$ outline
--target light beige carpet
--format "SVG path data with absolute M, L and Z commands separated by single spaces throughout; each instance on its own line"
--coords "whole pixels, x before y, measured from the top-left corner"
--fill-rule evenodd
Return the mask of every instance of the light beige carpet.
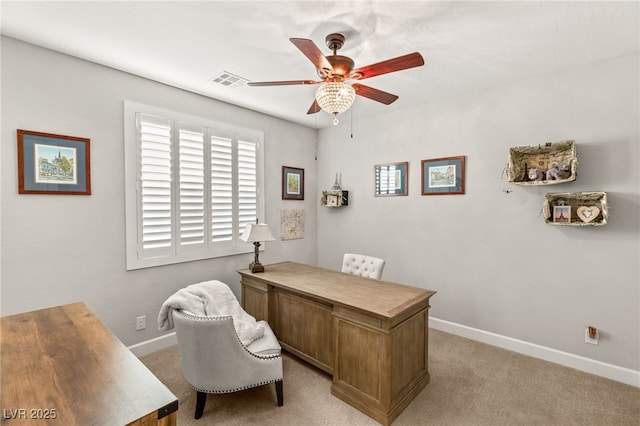
M 495 426 L 539 425 L 576 426 L 640 426 L 640 389 L 613 381 L 435 330 L 431 329 L 429 343 L 429 367 L 431 382 L 411 403 L 394 422 L 394 426 L 408 425 Z M 277 407 L 274 385 L 265 386 L 232 394 L 209 395 L 203 416 L 199 421 L 193 418 L 195 407 L 195 392 L 183 378 L 179 360 L 178 347 L 172 347 L 146 356 L 141 359 L 179 399 L 178 426 L 215 425 L 377 425 L 378 423 L 331 394 L 331 376 L 288 354 L 284 353 L 284 407 Z

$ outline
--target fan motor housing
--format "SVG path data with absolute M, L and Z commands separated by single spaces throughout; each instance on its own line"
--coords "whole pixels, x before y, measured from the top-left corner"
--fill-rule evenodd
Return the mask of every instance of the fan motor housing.
M 351 73 L 354 67 L 354 61 L 350 58 L 345 56 L 337 55 L 326 56 L 327 59 L 332 66 L 333 72 L 328 75 L 319 75 L 324 78 L 327 77 L 331 79 L 343 79 L 348 77 Z
M 331 81 L 341 81 L 349 77 L 355 65 L 354 61 L 348 57 L 336 54 L 337 50 L 341 49 L 345 41 L 344 35 L 337 33 L 333 33 L 326 36 L 325 41 L 327 46 L 333 51 L 333 55 L 326 56 L 326 58 L 334 70 L 318 70 L 319 76 L 324 79 Z

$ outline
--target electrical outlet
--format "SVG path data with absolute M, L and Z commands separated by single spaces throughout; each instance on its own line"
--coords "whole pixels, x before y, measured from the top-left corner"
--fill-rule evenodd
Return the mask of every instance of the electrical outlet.
M 144 330 L 146 327 L 146 315 L 144 315 L 136 317 L 136 331 Z
M 585 328 L 585 343 L 587 343 L 595 345 L 599 345 L 599 339 L 598 330 L 594 327 L 589 327 L 589 326 Z M 590 333 L 590 328 L 592 329 Z

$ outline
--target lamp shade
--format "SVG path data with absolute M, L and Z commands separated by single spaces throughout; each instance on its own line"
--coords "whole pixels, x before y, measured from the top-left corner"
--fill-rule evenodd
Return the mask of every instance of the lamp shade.
M 350 85 L 343 82 L 327 82 L 320 85 L 315 94 L 316 101 L 323 110 L 333 115 L 337 115 L 349 109 L 354 101 L 355 97 L 355 89 Z
M 241 241 L 250 242 L 275 241 L 275 238 L 272 234 L 267 224 L 262 223 L 260 224 L 248 224 L 240 237 Z

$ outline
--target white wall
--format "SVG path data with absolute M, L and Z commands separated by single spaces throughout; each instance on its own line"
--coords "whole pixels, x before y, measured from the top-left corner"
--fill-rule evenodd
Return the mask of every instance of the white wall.
M 338 270 L 343 252 L 365 252 L 387 260 L 383 278 L 438 291 L 431 301 L 431 317 L 633 370 L 640 371 L 639 176 L 639 59 L 637 54 L 456 98 L 428 102 L 423 106 L 372 119 L 357 117 L 357 102 L 370 102 L 360 97 L 354 106 L 353 139 L 348 124 L 319 131 L 318 183 L 327 190 L 332 185 L 336 171 L 342 173 L 342 188 L 350 191 L 350 206 L 338 209 L 320 208 L 318 217 L 318 265 Z M 576 182 L 543 187 L 521 187 L 510 184 L 502 177 L 510 147 L 532 145 L 575 138 L 580 165 Z M 559 227 L 545 224 L 540 214 L 545 192 L 606 191 L 611 207 L 609 224 L 599 227 Z M 421 159 L 466 155 L 466 195 L 421 196 Z M 374 197 L 373 164 L 409 161 L 409 195 L 405 197 Z M 583 343 L 585 326 L 594 325 L 602 332 L 599 347 Z
M 366 252 L 387 259 L 384 278 L 438 291 L 432 300 L 431 317 L 633 370 L 640 371 L 639 122 L 638 54 L 453 99 L 433 100 L 420 107 L 374 118 L 358 117 L 355 104 L 352 140 L 347 116 L 339 126 L 319 131 L 317 167 L 313 130 L 10 39 L 2 37 L 2 145 L 0 158 L 2 185 L 1 315 L 5 315 L 82 300 L 129 346 L 161 335 L 154 326 L 159 307 L 169 294 L 186 284 L 212 278 L 226 280 L 239 295 L 237 270 L 247 267 L 252 254 L 128 272 L 124 268 L 123 140 L 122 101 L 126 99 L 199 115 L 265 132 L 267 220 L 277 236 L 281 209 L 303 207 L 306 212 L 305 240 L 270 242 L 261 257 L 263 263 L 291 260 L 339 269 L 344 251 Z M 16 132 L 18 128 L 91 138 L 92 196 L 19 195 L 17 191 Z M 575 138 L 580 162 L 577 182 L 540 188 L 516 187 L 502 177 L 509 147 Z M 545 192 L 606 191 L 612 208 L 609 225 L 583 228 L 548 226 L 539 215 Z M 425 197 L 420 195 L 420 160 L 455 155 L 467 156 L 466 195 Z M 373 164 L 409 161 L 409 197 L 373 198 Z M 305 168 L 305 201 L 281 201 L 281 165 Z M 319 190 L 331 188 L 337 171 L 342 173 L 342 186 L 350 191 L 350 206 L 339 209 L 319 208 Z M 585 345 L 583 331 L 588 324 L 600 328 L 601 345 Z M 135 332 L 135 316 L 147 314 L 148 330 Z
M 188 284 L 210 279 L 219 279 L 228 283 L 239 297 L 239 269 L 245 269 L 253 259 L 252 254 L 126 272 L 125 267 L 123 117 L 123 100 L 130 100 L 262 131 L 265 136 L 265 162 L 266 218 L 259 218 L 270 224 L 273 234 L 279 239 L 280 209 L 285 208 L 304 208 L 306 213 L 305 239 L 269 242 L 259 259 L 264 263 L 291 260 L 314 264 L 316 260 L 316 191 L 315 130 L 216 101 L 121 72 L 3 37 L 2 42 L 2 147 L 1 151 L 2 181 L 2 214 L 1 315 L 8 315 L 82 300 L 127 346 L 159 336 L 156 319 L 162 302 L 176 290 Z M 16 128 L 90 138 L 92 190 L 91 196 L 46 195 L 18 195 Z M 281 165 L 305 168 L 305 201 L 281 201 Z M 147 314 L 147 330 L 135 332 L 135 317 Z

